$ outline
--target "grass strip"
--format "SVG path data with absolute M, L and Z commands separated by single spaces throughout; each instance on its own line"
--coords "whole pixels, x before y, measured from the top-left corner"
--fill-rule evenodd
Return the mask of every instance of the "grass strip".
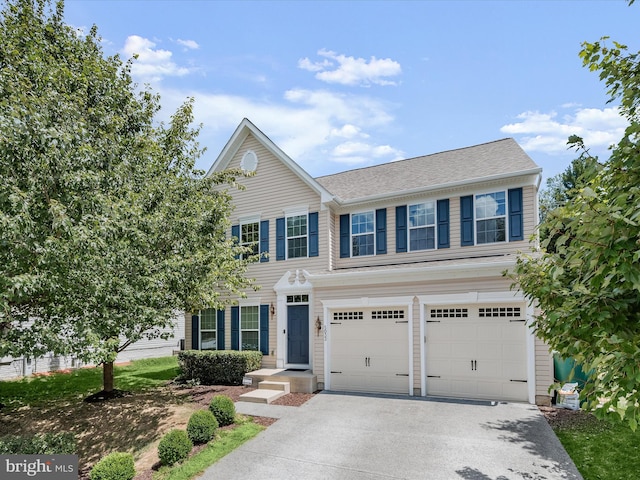
M 266 427 L 257 424 L 250 420 L 247 420 L 232 430 L 220 431 L 215 440 L 204 449 L 178 466 L 170 467 L 162 467 L 159 471 L 154 473 L 153 480 L 189 480 L 203 473 L 207 468 L 244 443 L 255 436 Z
M 635 480 L 639 478 L 640 466 L 640 431 L 633 432 L 627 425 L 616 425 L 591 417 L 588 421 L 573 426 L 557 427 L 554 431 L 585 480 Z
M 91 368 L 81 368 L 68 373 L 59 373 L 53 372 L 45 376 L 33 376 L 15 380 L 0 381 L 0 403 L 4 403 L 8 409 L 19 408 L 23 406 L 36 406 L 43 403 L 74 398 L 83 398 L 102 389 L 102 367 L 93 367 Z M 115 388 L 135 392 L 162 385 L 178 375 L 177 357 L 170 356 L 158 358 L 137 360 L 126 366 L 116 366 L 114 370 Z

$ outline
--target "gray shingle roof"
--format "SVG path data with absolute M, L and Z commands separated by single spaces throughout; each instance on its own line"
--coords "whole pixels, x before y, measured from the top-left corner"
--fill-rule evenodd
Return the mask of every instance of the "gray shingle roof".
M 343 200 L 365 198 L 370 196 L 404 192 L 422 188 L 426 189 L 495 176 L 524 172 L 539 168 L 533 161 L 511 137 L 491 142 L 469 147 L 368 167 L 316 178 L 316 181 L 330 192 Z

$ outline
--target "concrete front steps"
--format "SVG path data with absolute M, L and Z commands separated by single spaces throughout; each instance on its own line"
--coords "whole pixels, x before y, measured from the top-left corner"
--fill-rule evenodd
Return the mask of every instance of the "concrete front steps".
M 318 390 L 317 383 L 317 376 L 310 370 L 294 370 L 281 368 L 279 369 L 272 369 L 265 368 L 248 373 L 244 376 L 252 379 L 252 387 L 259 388 L 259 384 L 264 381 L 277 382 L 289 382 L 291 393 L 313 393 Z
M 258 389 L 241 395 L 240 394 L 239 401 L 258 403 L 264 403 L 269 404 L 275 400 L 289 393 L 290 393 L 290 386 L 289 382 L 267 381 L 262 381 L 258 383 Z

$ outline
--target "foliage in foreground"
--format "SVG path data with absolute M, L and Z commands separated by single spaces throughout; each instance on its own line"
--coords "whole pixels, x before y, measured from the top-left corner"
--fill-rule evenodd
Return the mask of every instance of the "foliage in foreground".
M 104 391 L 113 391 L 113 362 L 119 352 L 138 340 L 167 337 L 177 309 L 222 308 L 230 297 L 240 297 L 251 282 L 244 277 L 249 259 L 237 254 L 246 251 L 226 237 L 232 200 L 226 185 L 235 185 L 235 171 L 205 177 L 194 165 L 202 152 L 197 142 L 198 128 L 193 128 L 193 100 L 186 100 L 166 124 L 158 121 L 159 97 L 147 89 L 140 93 L 130 74 L 133 59 L 123 64 L 118 56 L 104 57 L 96 26 L 83 36 L 64 22 L 64 2 L 47 0 L 8 0 L 0 4 L 0 242 L 0 356 L 73 356 L 87 363 L 104 364 Z
M 586 407 L 600 417 L 627 424 L 632 430 L 636 430 L 640 416 L 640 114 L 640 55 L 628 53 L 627 47 L 614 42 L 610 47 L 604 38 L 601 42 L 585 43 L 580 55 L 591 71 L 598 71 L 609 89 L 610 101 L 620 100 L 619 110 L 629 123 L 622 139 L 612 148 L 610 157 L 602 167 L 577 193 L 570 202 L 555 210 L 540 226 L 549 230 L 549 238 L 542 243 L 543 251 L 519 257 L 513 276 L 516 285 L 533 301 L 537 302 L 542 312 L 533 323 L 537 334 L 564 358 L 573 358 L 591 375 L 582 394 Z M 572 137 L 569 142 L 586 152 L 581 138 Z M 556 243 L 552 252 L 548 247 L 550 238 Z
M 90 480 L 131 480 L 135 477 L 135 473 L 134 459 L 132 453 L 113 452 L 102 459 L 91 469 L 90 476 Z

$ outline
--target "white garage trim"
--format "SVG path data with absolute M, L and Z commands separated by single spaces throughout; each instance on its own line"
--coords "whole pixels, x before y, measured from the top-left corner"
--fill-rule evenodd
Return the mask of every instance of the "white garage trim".
M 408 394 L 413 395 L 414 368 L 413 355 L 413 304 L 415 296 L 403 296 L 401 297 L 364 297 L 348 299 L 338 299 L 322 301 L 323 309 L 324 351 L 324 356 L 325 388 L 331 391 L 331 331 L 330 324 L 331 322 L 330 311 L 334 309 L 363 308 L 394 307 L 407 308 L 408 324 L 407 336 L 408 348 L 409 378 L 409 389 Z
M 425 314 L 427 307 L 451 305 L 470 305 L 498 303 L 503 304 L 517 304 L 522 307 L 526 303 L 525 313 L 527 333 L 526 339 L 527 359 L 527 393 L 529 403 L 535 404 L 535 338 L 533 331 L 529 328 L 534 317 L 533 307 L 529 305 L 521 292 L 471 292 L 458 294 L 424 295 L 417 296 L 420 307 L 420 334 L 422 338 L 420 346 L 421 378 L 420 383 L 422 396 L 426 396 L 427 392 L 426 377 L 426 346 L 427 340 L 425 330 L 426 319 Z

